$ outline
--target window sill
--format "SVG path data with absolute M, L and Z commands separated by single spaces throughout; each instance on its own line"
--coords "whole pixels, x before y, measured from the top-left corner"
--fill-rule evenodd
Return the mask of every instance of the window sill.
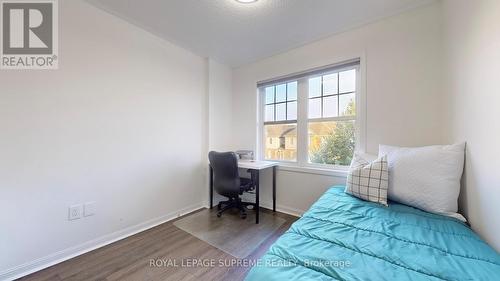
M 337 177 L 347 177 L 348 172 L 347 170 L 337 169 L 331 169 L 316 167 L 303 167 L 289 164 L 281 162 L 278 166 L 279 171 L 280 170 L 292 172 L 311 174 L 330 176 Z

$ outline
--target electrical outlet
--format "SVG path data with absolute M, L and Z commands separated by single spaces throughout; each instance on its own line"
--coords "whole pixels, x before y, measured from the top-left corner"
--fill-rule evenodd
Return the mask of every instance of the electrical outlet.
M 80 204 L 76 204 L 78 205 L 73 205 L 69 207 L 68 218 L 68 220 L 73 220 L 80 219 L 82 216 L 82 205 Z
M 86 202 L 83 207 L 83 216 L 86 217 L 91 216 L 95 214 L 95 202 Z

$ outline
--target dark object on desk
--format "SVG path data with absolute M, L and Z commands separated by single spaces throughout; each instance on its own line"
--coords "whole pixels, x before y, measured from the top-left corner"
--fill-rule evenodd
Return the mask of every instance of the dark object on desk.
M 234 152 L 237 154 L 238 158 L 238 159 L 245 160 L 249 160 L 247 161 L 254 160 L 254 152 L 251 150 L 238 150 Z
M 245 207 L 249 205 L 255 207 L 255 203 L 243 202 L 239 196 L 246 192 L 250 191 L 255 188 L 255 183 L 254 179 L 240 178 L 238 167 L 238 160 L 237 155 L 233 152 L 220 152 L 210 151 L 208 157 L 209 155 L 210 166 L 213 171 L 213 186 L 217 193 L 229 199 L 230 200 L 219 202 L 217 216 L 220 217 L 224 211 L 232 208 L 236 208 L 240 210 L 240 217 L 244 219 L 247 216 Z

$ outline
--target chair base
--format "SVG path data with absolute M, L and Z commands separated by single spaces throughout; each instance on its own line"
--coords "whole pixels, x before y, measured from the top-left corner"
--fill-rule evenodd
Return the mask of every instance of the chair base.
M 232 198 L 232 199 L 225 201 L 220 201 L 217 207 L 218 208 L 217 217 L 221 217 L 223 212 L 227 210 L 235 208 L 240 210 L 240 218 L 245 219 L 247 216 L 246 210 L 245 206 L 252 205 L 255 209 L 255 203 L 246 202 L 242 202 L 240 198 Z

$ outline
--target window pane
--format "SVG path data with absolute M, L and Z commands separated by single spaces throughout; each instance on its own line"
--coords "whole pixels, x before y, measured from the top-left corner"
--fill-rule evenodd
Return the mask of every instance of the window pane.
M 314 77 L 316 78 L 311 78 L 308 83 L 309 85 L 309 97 L 317 97 L 321 96 L 321 77 Z
M 281 84 L 276 86 L 276 102 L 281 102 L 286 101 L 286 84 Z
M 340 95 L 339 98 L 340 98 L 340 102 L 339 106 L 340 110 L 340 115 L 343 116 L 355 116 L 356 114 L 355 101 L 355 93 L 351 93 L 351 94 Z
M 282 103 L 280 104 L 276 104 L 276 121 L 282 121 L 286 120 L 286 103 Z
M 338 74 L 336 73 L 332 74 L 323 76 L 323 95 L 326 95 L 337 94 L 337 89 L 338 83 L 337 78 L 338 80 Z
M 321 98 L 316 98 L 312 99 L 309 99 L 309 111 L 308 109 L 309 114 L 309 118 L 321 118 Z
M 297 100 L 297 83 L 296 81 L 287 84 L 288 89 L 287 90 L 287 100 L 290 101 Z
M 339 87 L 340 93 L 352 92 L 356 90 L 356 72 L 354 69 L 352 70 L 341 72 L 339 74 Z
M 329 97 L 324 97 L 323 100 L 323 117 L 337 117 L 338 115 L 338 103 L 337 105 L 338 96 L 331 96 Z
M 346 166 L 350 165 L 354 151 L 355 145 L 355 130 L 354 121 L 332 121 L 328 122 L 310 122 L 308 126 L 309 149 L 309 160 L 311 163 L 326 164 L 330 164 Z
M 287 105 L 287 120 L 296 120 L 297 118 L 297 102 L 288 102 Z
M 282 125 L 265 125 L 264 129 L 265 133 L 265 138 L 264 155 L 265 159 L 270 160 L 279 160 L 296 161 L 297 147 L 297 135 L 296 124 L 284 124 Z
M 267 104 L 274 103 L 274 86 L 270 87 L 266 87 L 265 92 L 265 103 Z
M 274 105 L 266 105 L 265 108 L 265 122 L 274 121 Z

